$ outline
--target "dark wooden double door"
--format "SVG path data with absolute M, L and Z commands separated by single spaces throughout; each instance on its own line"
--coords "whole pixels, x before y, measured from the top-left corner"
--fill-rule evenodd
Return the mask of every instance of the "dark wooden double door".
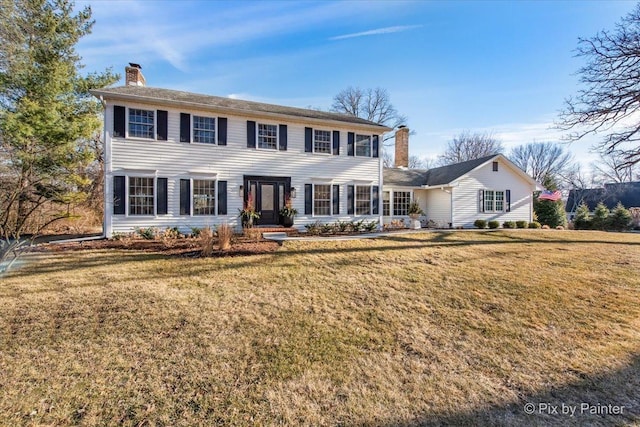
M 257 224 L 262 226 L 275 225 L 279 225 L 279 212 L 284 206 L 286 197 L 291 193 L 291 177 L 249 176 L 244 176 L 244 200 L 252 200 L 256 210 L 261 213 Z

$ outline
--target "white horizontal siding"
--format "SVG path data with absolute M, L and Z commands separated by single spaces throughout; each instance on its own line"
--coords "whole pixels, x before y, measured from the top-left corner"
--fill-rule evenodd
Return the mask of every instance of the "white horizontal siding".
M 445 188 L 441 189 L 431 189 L 422 191 L 424 192 L 426 201 L 426 208 L 422 208 L 425 210 L 427 220 L 435 222 L 438 227 L 448 228 L 450 223 L 452 222 L 451 215 L 451 188 Z
M 276 176 L 291 177 L 291 185 L 296 188 L 297 197 L 291 201 L 299 212 L 294 223 L 298 227 L 317 221 L 328 222 L 355 219 L 347 214 L 346 185 L 359 184 L 379 185 L 379 159 L 347 156 L 347 133 L 355 130 L 348 127 L 336 127 L 333 123 L 321 129 L 340 132 L 340 156 L 305 153 L 305 124 L 294 120 L 290 122 L 282 121 L 270 123 L 287 125 L 288 146 L 286 151 L 264 150 L 247 148 L 247 120 L 256 120 L 247 116 L 220 115 L 228 119 L 226 146 L 179 142 L 180 122 L 180 113 L 213 116 L 218 116 L 213 112 L 160 107 L 116 101 L 115 104 L 135 108 L 168 110 L 168 141 L 110 138 L 113 127 L 113 102 L 107 102 L 105 121 L 107 158 L 106 170 L 111 172 L 107 177 L 107 215 L 112 214 L 112 175 L 126 175 L 129 170 L 157 171 L 156 176 L 168 178 L 168 215 L 142 217 L 144 216 L 111 215 L 113 232 L 129 232 L 138 227 L 178 227 L 183 231 L 189 231 L 190 226 L 203 227 L 224 223 L 239 226 L 237 215 L 244 201 L 239 194 L 239 186 L 243 184 L 243 175 Z M 227 216 L 179 216 L 179 179 L 190 177 L 193 171 L 216 173 L 217 179 L 227 181 Z M 340 186 L 340 214 L 332 217 L 314 217 L 304 215 L 304 184 L 312 182 L 311 178 L 324 178 Z M 377 214 L 365 217 L 369 220 L 378 219 Z
M 493 171 L 491 162 L 471 172 L 457 182 L 460 184 L 452 188 L 453 206 L 452 222 L 454 227 L 472 227 L 475 219 L 494 220 L 501 222 L 523 220 L 532 221 L 532 193 L 534 189 L 522 176 L 515 171 L 505 162 L 500 159 L 497 173 Z M 511 212 L 479 212 L 479 190 L 511 191 Z

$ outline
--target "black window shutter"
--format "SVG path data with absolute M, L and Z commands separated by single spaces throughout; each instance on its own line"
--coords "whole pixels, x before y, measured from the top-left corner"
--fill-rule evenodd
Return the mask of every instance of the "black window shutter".
M 191 142 L 191 115 L 187 113 L 180 113 L 180 142 Z
M 167 186 L 167 178 L 157 178 L 157 200 L 156 213 L 159 215 L 164 215 L 168 213 L 168 209 Z
M 506 206 L 506 212 L 510 212 L 511 210 L 511 197 L 510 190 L 506 190 L 505 192 Z
M 256 122 L 254 121 L 247 121 L 247 148 L 256 148 Z
M 305 215 L 311 215 L 313 211 L 313 196 L 312 191 L 313 193 L 313 188 L 312 184 L 305 184 Z
M 484 212 L 484 190 L 479 190 L 478 195 L 479 204 L 478 209 L 479 212 Z
M 163 110 L 157 110 L 157 139 L 166 141 L 168 138 L 168 112 Z
M 218 215 L 227 215 L 227 181 L 218 181 Z
M 333 209 L 332 215 L 339 215 L 339 185 L 333 185 L 332 190 L 333 190 L 333 194 L 332 201 L 333 206 L 332 211 Z
M 333 155 L 339 155 L 340 149 L 340 132 L 338 131 L 333 131 Z
M 125 176 L 113 176 L 113 215 L 125 215 Z
M 352 215 L 354 214 L 354 186 L 352 185 L 348 185 L 347 188 L 347 214 Z
M 375 215 L 379 214 L 379 186 L 373 186 L 372 189 L 372 214 Z
M 222 117 L 218 118 L 218 145 L 222 146 L 226 146 L 227 144 L 227 118 L 223 118 Z
M 379 157 L 379 137 L 378 135 L 374 135 L 373 138 L 373 142 L 372 157 L 376 158 Z
M 355 135 L 353 132 L 349 132 L 348 135 L 348 156 L 354 156 L 355 154 L 354 146 L 355 144 Z
M 283 124 L 279 125 L 279 150 L 282 151 L 286 151 L 287 149 L 287 125 L 281 125 Z
M 190 180 L 188 179 L 180 179 L 180 215 L 190 215 L 191 211 L 190 200 L 191 199 Z
M 113 137 L 118 137 L 125 138 L 126 120 L 126 108 L 123 106 L 114 106 L 113 129 Z
M 305 152 L 313 152 L 313 129 L 308 127 L 305 127 Z

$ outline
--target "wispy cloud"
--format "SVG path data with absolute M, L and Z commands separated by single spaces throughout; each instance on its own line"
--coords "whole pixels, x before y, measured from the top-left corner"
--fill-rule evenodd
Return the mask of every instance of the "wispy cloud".
M 413 29 L 422 27 L 422 25 L 405 25 L 403 26 L 394 26 L 381 28 L 360 32 L 331 37 L 329 40 L 340 40 L 352 38 L 370 36 L 374 35 L 387 34 L 407 31 Z

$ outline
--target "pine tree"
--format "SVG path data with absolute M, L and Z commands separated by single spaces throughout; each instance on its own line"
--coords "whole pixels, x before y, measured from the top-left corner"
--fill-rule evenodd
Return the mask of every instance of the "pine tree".
M 594 229 L 601 230 L 605 230 L 608 225 L 608 220 L 610 213 L 609 209 L 601 202 L 595 207 L 594 214 L 592 220 L 592 224 Z
M 621 231 L 629 229 L 631 225 L 632 217 L 630 211 L 625 208 L 621 203 L 618 203 L 616 207 L 611 212 L 608 219 L 608 226 L 612 229 L 617 231 Z
M 583 201 L 579 206 L 576 211 L 575 218 L 574 216 L 573 222 L 575 229 L 579 230 L 582 229 L 582 230 L 591 228 L 591 217 L 589 209 L 587 205 Z
M 93 22 L 90 8 L 86 7 L 74 15 L 73 2 L 65 0 L 0 0 L 0 145 L 0 162 L 2 166 L 0 188 L 0 231 L 5 239 L 17 239 L 25 232 L 35 233 L 48 223 L 65 216 L 64 206 L 83 197 L 80 188 L 87 186 L 86 177 L 79 173 L 95 156 L 89 145 L 100 128 L 100 105 L 87 91 L 92 88 L 105 86 L 116 81 L 117 77 L 108 70 L 100 74 L 80 75 L 80 58 L 74 49 L 80 38 L 90 33 Z
M 534 202 L 534 211 L 538 222 L 543 225 L 547 225 L 552 228 L 555 228 L 559 226 L 566 226 L 566 214 L 562 200 L 555 201 L 545 200 L 539 200 L 535 197 Z

